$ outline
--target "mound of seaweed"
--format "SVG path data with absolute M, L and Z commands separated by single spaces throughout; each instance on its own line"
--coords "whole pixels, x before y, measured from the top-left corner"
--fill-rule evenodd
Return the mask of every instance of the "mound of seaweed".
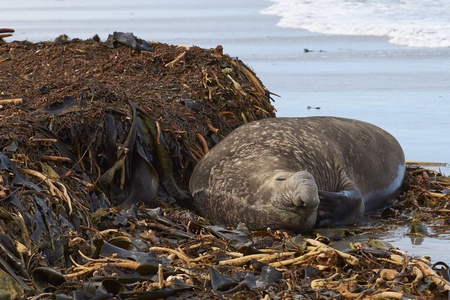
M 450 218 L 449 180 L 427 170 L 409 170 L 403 195 L 396 204 L 375 216 L 375 222 L 388 225 L 313 232 L 309 238 L 283 231 L 250 232 L 244 225 L 235 229 L 213 226 L 190 210 L 180 208 L 179 204 L 189 205 L 189 195 L 185 192 L 190 173 L 198 160 L 214 145 L 234 128 L 248 121 L 275 116 L 269 92 L 243 62 L 223 54 L 221 45 L 211 50 L 146 42 L 130 34 L 114 33 L 106 42 L 71 40 L 63 36 L 50 43 L 12 42 L 0 46 L 0 298 L 56 299 L 145 299 L 178 298 L 207 299 L 211 298 L 318 299 L 402 299 L 447 297 L 450 287 L 449 268 L 443 263 L 430 264 L 429 259 L 411 256 L 384 243 L 354 243 L 348 251 L 340 251 L 332 247 L 339 234 L 347 236 L 386 230 L 401 222 L 409 224 L 414 217 L 418 228 L 412 234 L 427 235 L 420 222 L 434 218 L 433 235 L 447 236 Z
M 64 233 L 69 229 L 81 232 L 81 226 L 91 227 L 90 214 L 101 208 L 107 209 L 119 204 L 132 205 L 141 201 L 149 205 L 156 199 L 175 200 L 188 205 L 189 196 L 183 191 L 187 186 L 189 176 L 195 164 L 209 149 L 234 128 L 248 121 L 275 116 L 269 93 L 252 71 L 241 60 L 223 54 L 222 46 L 211 49 L 146 42 L 128 33 L 115 33 L 104 43 L 95 38 L 91 40 L 70 40 L 63 35 L 54 42 L 29 43 L 25 41 L 0 44 L 0 155 L 2 211 L 6 214 L 18 214 L 23 222 L 22 227 L 14 234 L 23 235 L 29 252 L 42 253 L 51 265 L 65 267 L 68 257 L 64 255 Z

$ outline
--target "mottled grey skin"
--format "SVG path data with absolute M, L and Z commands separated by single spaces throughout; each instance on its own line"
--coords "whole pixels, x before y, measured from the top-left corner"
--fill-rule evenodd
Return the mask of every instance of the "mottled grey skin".
M 298 232 L 307 232 L 315 226 L 337 226 L 359 221 L 365 213 L 387 206 L 395 199 L 404 176 L 405 168 L 404 154 L 397 140 L 385 131 L 369 123 L 349 119 L 330 117 L 310 117 L 306 118 L 274 118 L 251 122 L 236 129 L 210 151 L 196 166 L 190 180 L 190 189 L 200 213 L 213 223 L 234 226 L 243 221 L 251 230 L 264 230 L 268 227 L 294 230 Z

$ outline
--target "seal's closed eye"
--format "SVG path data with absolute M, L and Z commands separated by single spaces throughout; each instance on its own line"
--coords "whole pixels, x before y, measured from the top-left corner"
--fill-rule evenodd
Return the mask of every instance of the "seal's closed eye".
M 287 179 L 285 178 L 275 178 L 276 181 L 284 181 Z

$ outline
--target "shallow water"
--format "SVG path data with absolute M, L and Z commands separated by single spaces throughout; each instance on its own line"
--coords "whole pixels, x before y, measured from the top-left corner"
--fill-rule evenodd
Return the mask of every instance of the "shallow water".
M 333 242 L 333 246 L 340 250 L 344 251 L 350 248 L 348 243 L 363 243 L 372 240 L 376 240 L 389 243 L 394 247 L 405 252 L 414 257 L 430 257 L 432 264 L 441 261 L 448 263 L 450 262 L 449 252 L 450 250 L 449 238 L 450 240 L 450 234 L 445 234 L 438 236 L 426 236 L 422 237 L 414 236 L 408 236 L 409 226 L 397 226 L 387 231 L 381 232 L 374 234 L 360 234 L 347 236 L 342 240 L 337 242 Z
M 449 78 L 450 54 L 449 50 L 428 49 L 414 50 L 387 46 L 383 49 L 376 50 L 351 48 L 334 49 L 323 43 L 317 43 L 312 49 L 326 52 L 286 53 L 285 55 L 258 57 L 251 64 L 256 70 L 271 61 L 271 70 L 261 74 L 267 87 L 276 82 L 282 98 L 274 103 L 280 116 L 293 116 L 330 115 L 361 119 L 375 124 L 385 129 L 396 137 L 404 149 L 407 160 L 442 162 L 449 162 L 450 150 L 450 136 L 447 131 L 450 126 L 450 85 Z M 448 174 L 450 169 L 445 167 L 441 169 Z M 314 109 L 307 109 L 308 105 Z M 340 46 L 345 47 L 344 43 Z
M 412 237 L 406 236 L 406 230 L 401 233 L 392 233 L 387 236 L 384 236 L 380 238 L 381 241 L 385 241 L 391 243 L 395 247 L 403 251 L 407 250 L 406 251 L 409 255 L 414 256 L 427 256 L 431 258 L 431 262 L 434 263 L 441 261 L 448 263 L 450 262 L 449 255 L 450 248 L 449 241 L 449 235 L 443 236 L 439 238 L 433 237 Z

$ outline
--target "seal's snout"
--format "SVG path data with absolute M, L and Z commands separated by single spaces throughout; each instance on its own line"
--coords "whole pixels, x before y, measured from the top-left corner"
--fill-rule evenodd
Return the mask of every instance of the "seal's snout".
M 296 195 L 292 200 L 293 204 L 298 207 L 311 208 L 317 208 L 319 205 L 319 200 L 318 196 L 313 193 L 307 192 L 308 193 L 304 193 L 304 195 Z
M 318 188 L 315 182 L 314 178 L 310 173 L 303 171 L 293 174 L 289 179 L 289 183 L 293 190 L 293 194 L 292 201 L 294 205 L 298 207 L 313 208 L 317 208 L 320 202 L 318 194 Z
M 278 171 L 274 177 L 271 185 L 272 189 L 271 204 L 276 209 L 271 210 L 275 223 L 279 224 L 283 223 L 282 227 L 304 232 L 308 231 L 313 227 L 316 222 L 317 215 L 317 211 L 319 204 L 318 188 L 313 176 L 309 173 L 304 171 L 299 172 L 285 171 Z
M 301 210 L 314 211 L 319 205 L 318 188 L 313 176 L 309 172 L 303 171 L 294 173 L 284 172 L 278 173 L 274 179 L 278 182 L 278 197 L 274 197 L 274 205 L 287 210 L 299 212 Z
M 296 191 L 294 193 L 292 201 L 295 206 L 299 207 L 312 208 L 316 208 L 318 207 L 320 202 L 318 194 L 318 190 L 316 185 L 307 184 L 303 184 L 299 186 L 298 186 Z

